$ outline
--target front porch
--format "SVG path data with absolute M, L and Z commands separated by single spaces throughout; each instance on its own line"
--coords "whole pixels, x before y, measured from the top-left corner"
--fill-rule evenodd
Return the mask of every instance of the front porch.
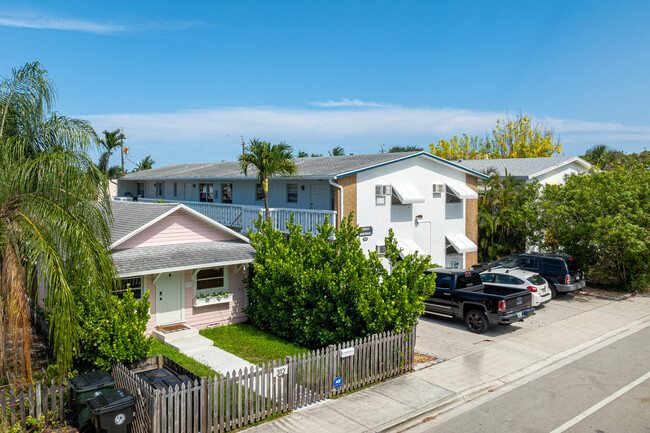
M 231 229 L 245 233 L 255 230 L 254 222 L 259 217 L 260 213 L 264 214 L 265 209 L 261 207 L 231 204 L 173 200 L 166 200 L 167 203 L 178 203 L 183 204 L 221 224 Z M 337 211 L 287 208 L 269 208 L 270 218 L 275 229 L 286 232 L 286 224 L 292 215 L 294 222 L 302 227 L 303 233 L 311 232 L 315 234 L 318 225 L 324 224 L 326 218 L 329 217 L 329 224 L 336 225 Z M 137 202 L 153 203 L 161 199 L 139 197 Z

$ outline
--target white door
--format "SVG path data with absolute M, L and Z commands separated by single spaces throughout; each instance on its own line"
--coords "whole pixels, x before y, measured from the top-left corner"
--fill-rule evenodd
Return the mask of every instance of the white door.
M 181 272 L 173 272 L 171 273 L 164 273 L 157 278 L 156 285 L 156 325 L 164 325 L 182 322 L 182 283 Z
M 311 184 L 310 205 L 310 209 L 328 209 L 328 189 L 329 189 L 328 185 L 320 184 Z

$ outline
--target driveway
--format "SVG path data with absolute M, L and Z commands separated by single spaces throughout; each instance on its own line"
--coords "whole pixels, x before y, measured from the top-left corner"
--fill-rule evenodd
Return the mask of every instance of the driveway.
M 416 352 L 447 360 L 460 356 L 502 340 L 516 336 L 518 337 L 536 329 L 552 325 L 557 322 L 578 315 L 583 312 L 598 308 L 617 301 L 612 301 L 579 294 L 561 295 L 543 307 L 536 309 L 536 314 L 532 317 L 520 322 L 507 326 L 494 325 L 486 332 L 482 334 L 475 334 L 469 331 L 461 320 L 430 314 L 421 317 L 417 327 Z

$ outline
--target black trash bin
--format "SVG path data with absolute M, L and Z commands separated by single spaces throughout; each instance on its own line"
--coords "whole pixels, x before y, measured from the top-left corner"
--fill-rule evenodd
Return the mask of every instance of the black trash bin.
M 115 383 L 111 375 L 107 371 L 101 370 L 83 374 L 70 379 L 70 385 L 74 392 L 74 399 L 76 403 L 77 419 L 79 427 L 90 421 L 90 411 L 85 403 L 88 399 L 105 394 L 113 390 Z
M 91 413 L 91 419 L 97 433 L 130 433 L 135 413 L 135 398 L 128 391 L 120 389 L 112 391 L 106 394 L 95 397 L 85 401 Z

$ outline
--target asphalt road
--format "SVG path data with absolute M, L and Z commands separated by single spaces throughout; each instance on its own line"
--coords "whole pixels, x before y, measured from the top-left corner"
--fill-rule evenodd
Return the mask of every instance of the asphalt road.
M 496 391 L 493 395 L 471 402 L 409 430 L 409 432 L 555 432 L 616 432 L 627 433 L 650 432 L 650 328 L 645 328 L 565 366 L 507 392 Z

